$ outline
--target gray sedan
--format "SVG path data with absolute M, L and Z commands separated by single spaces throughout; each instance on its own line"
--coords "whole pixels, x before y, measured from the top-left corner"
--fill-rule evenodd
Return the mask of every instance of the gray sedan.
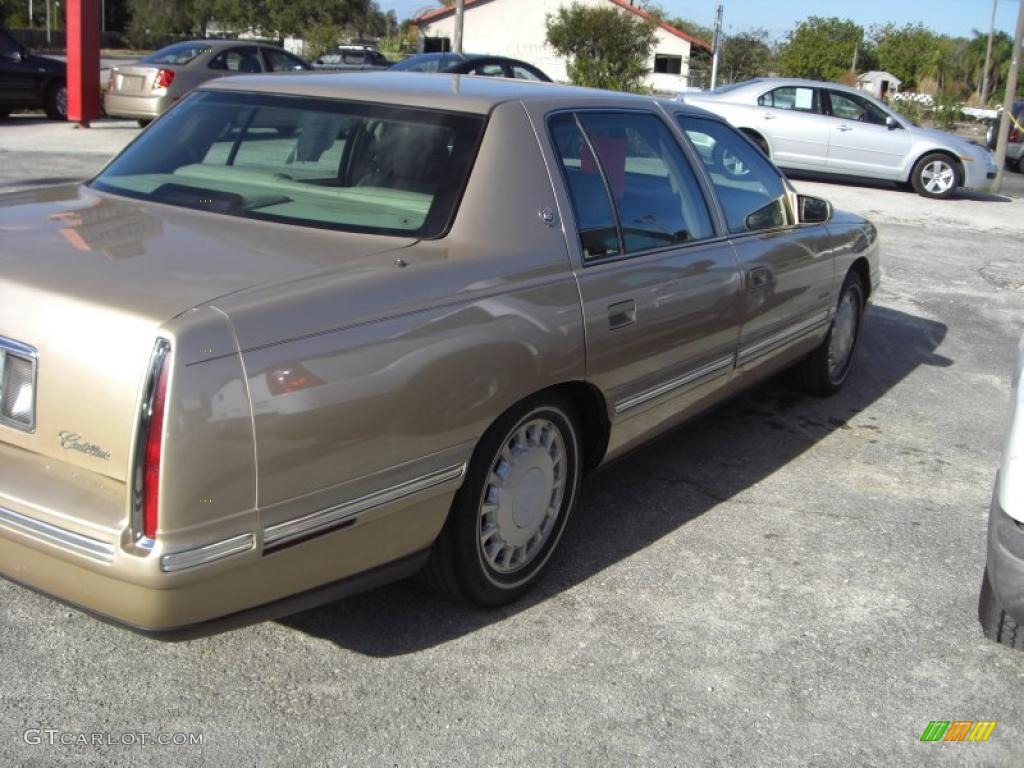
M 304 60 L 276 46 L 237 40 L 200 40 L 173 44 L 159 50 L 131 64 L 111 68 L 108 90 L 104 99 L 104 110 L 110 116 L 136 118 L 141 125 L 146 125 L 199 84 L 215 78 L 231 75 L 308 70 L 312 68 Z
M 993 155 L 989 149 L 952 134 L 921 127 L 862 91 L 833 83 L 779 78 L 762 78 L 726 86 L 707 93 L 682 94 L 676 98 L 716 113 L 739 128 L 782 168 L 894 181 L 927 197 L 947 198 L 958 188 L 985 189 L 997 173 Z

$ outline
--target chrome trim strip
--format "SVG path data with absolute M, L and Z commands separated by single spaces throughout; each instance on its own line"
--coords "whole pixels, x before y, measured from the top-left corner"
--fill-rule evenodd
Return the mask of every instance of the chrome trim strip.
M 31 421 L 27 425 L 17 421 L 4 417 L 0 413 L 0 424 L 34 435 L 36 429 L 37 397 L 38 350 L 31 346 L 6 337 L 0 336 L 0 349 L 1 349 L 23 359 L 27 359 L 31 364 L 32 390 L 32 400 Z M 2 381 L 0 381 L 0 392 L 2 392 Z M 0 374 L 2 374 L 2 366 L 0 366 Z
M 800 336 L 805 335 L 828 323 L 830 319 L 826 310 L 822 316 L 816 317 L 793 324 L 765 339 L 740 350 L 738 357 L 738 364 L 742 364 L 774 347 Z
M 255 534 L 247 533 L 225 540 L 189 550 L 166 554 L 161 557 L 161 571 L 166 572 L 175 572 L 207 564 L 235 555 L 249 551 L 255 548 Z
M 143 525 L 142 515 L 145 457 L 145 453 L 156 390 L 161 369 L 170 352 L 170 342 L 159 337 L 155 342 L 147 373 L 145 389 L 138 418 L 138 426 L 133 455 L 130 484 L 131 516 L 131 534 L 136 545 L 147 550 L 152 549 L 154 542 L 144 537 L 142 533 Z
M 291 539 L 306 536 L 323 528 L 334 526 L 347 519 L 380 506 L 391 503 L 449 481 L 459 479 L 465 474 L 467 464 L 462 463 L 373 493 L 284 522 L 263 528 L 263 543 L 264 549 L 269 545 L 277 546 Z
M 734 355 L 729 355 L 660 385 L 654 388 L 622 401 L 615 405 L 615 412 L 618 414 L 638 406 L 650 400 L 690 384 L 734 365 Z
M 0 506 L 0 524 L 20 533 L 66 548 L 76 553 L 107 564 L 113 560 L 114 544 L 85 536 L 13 511 Z

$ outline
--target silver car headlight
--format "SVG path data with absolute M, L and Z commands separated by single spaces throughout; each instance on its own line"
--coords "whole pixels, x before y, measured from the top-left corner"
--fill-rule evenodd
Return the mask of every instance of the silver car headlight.
M 1024 387 L 1022 387 L 1022 372 L 1024 372 L 1024 338 L 1022 338 L 1019 350 L 1016 372 L 1014 378 L 1011 402 L 1010 428 L 1001 468 L 998 495 L 1001 508 L 1011 517 L 1024 524 Z

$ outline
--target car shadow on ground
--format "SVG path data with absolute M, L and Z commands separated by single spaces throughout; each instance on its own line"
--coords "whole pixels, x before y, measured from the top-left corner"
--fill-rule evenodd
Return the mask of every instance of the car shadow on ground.
M 488 611 L 454 605 L 433 595 L 413 580 L 400 582 L 279 620 L 284 625 L 369 656 L 384 657 L 412 653 L 442 644 L 514 615 L 587 580 L 646 547 L 774 473 L 838 429 L 848 428 L 847 421 L 868 407 L 920 366 L 951 366 L 953 361 L 936 353 L 948 330 L 944 324 L 875 305 L 867 314 L 856 366 L 845 388 L 833 398 L 820 399 L 794 394 L 778 378 L 754 389 L 618 461 L 586 480 L 577 508 L 548 571 L 538 588 L 514 605 Z M 633 509 L 628 517 L 618 514 L 621 509 Z
M 894 182 L 873 179 L 861 178 L 839 177 L 832 175 L 809 172 L 786 171 L 786 176 L 793 180 L 801 180 L 840 185 L 840 186 L 897 191 L 903 191 L 910 196 L 918 193 L 903 188 Z M 967 190 L 959 187 L 947 201 L 967 200 L 985 202 L 1012 202 L 1014 198 L 999 194 L 995 194 L 979 190 Z M 1003 175 L 1011 173 L 1008 169 Z

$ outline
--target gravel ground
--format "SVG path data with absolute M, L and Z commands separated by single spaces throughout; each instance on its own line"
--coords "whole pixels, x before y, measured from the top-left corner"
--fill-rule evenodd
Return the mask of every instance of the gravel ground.
M 799 181 L 800 189 L 873 218 L 883 238 L 884 284 L 867 319 L 855 371 L 842 394 L 827 400 L 804 399 L 771 382 L 591 477 L 545 583 L 525 601 L 500 611 L 479 612 L 448 605 L 409 583 L 397 584 L 299 615 L 196 641 L 166 645 L 114 628 L 5 581 L 0 581 L 0 765 L 349 765 L 634 764 L 803 766 L 916 765 L 1019 765 L 1024 731 L 1024 655 L 985 641 L 976 622 L 976 598 L 984 563 L 987 508 L 1004 432 L 1012 357 L 1024 314 L 1024 201 L 975 194 L 937 202 L 886 189 Z M 0 188 L 22 185 L 32 175 L 59 178 L 79 173 L 83 156 L 44 143 L 0 153 Z M 987 743 L 920 743 L 929 720 L 998 720 Z M 135 745 L 52 746 L 29 728 L 136 741 Z M 138 746 L 139 733 L 202 733 L 203 746 Z

